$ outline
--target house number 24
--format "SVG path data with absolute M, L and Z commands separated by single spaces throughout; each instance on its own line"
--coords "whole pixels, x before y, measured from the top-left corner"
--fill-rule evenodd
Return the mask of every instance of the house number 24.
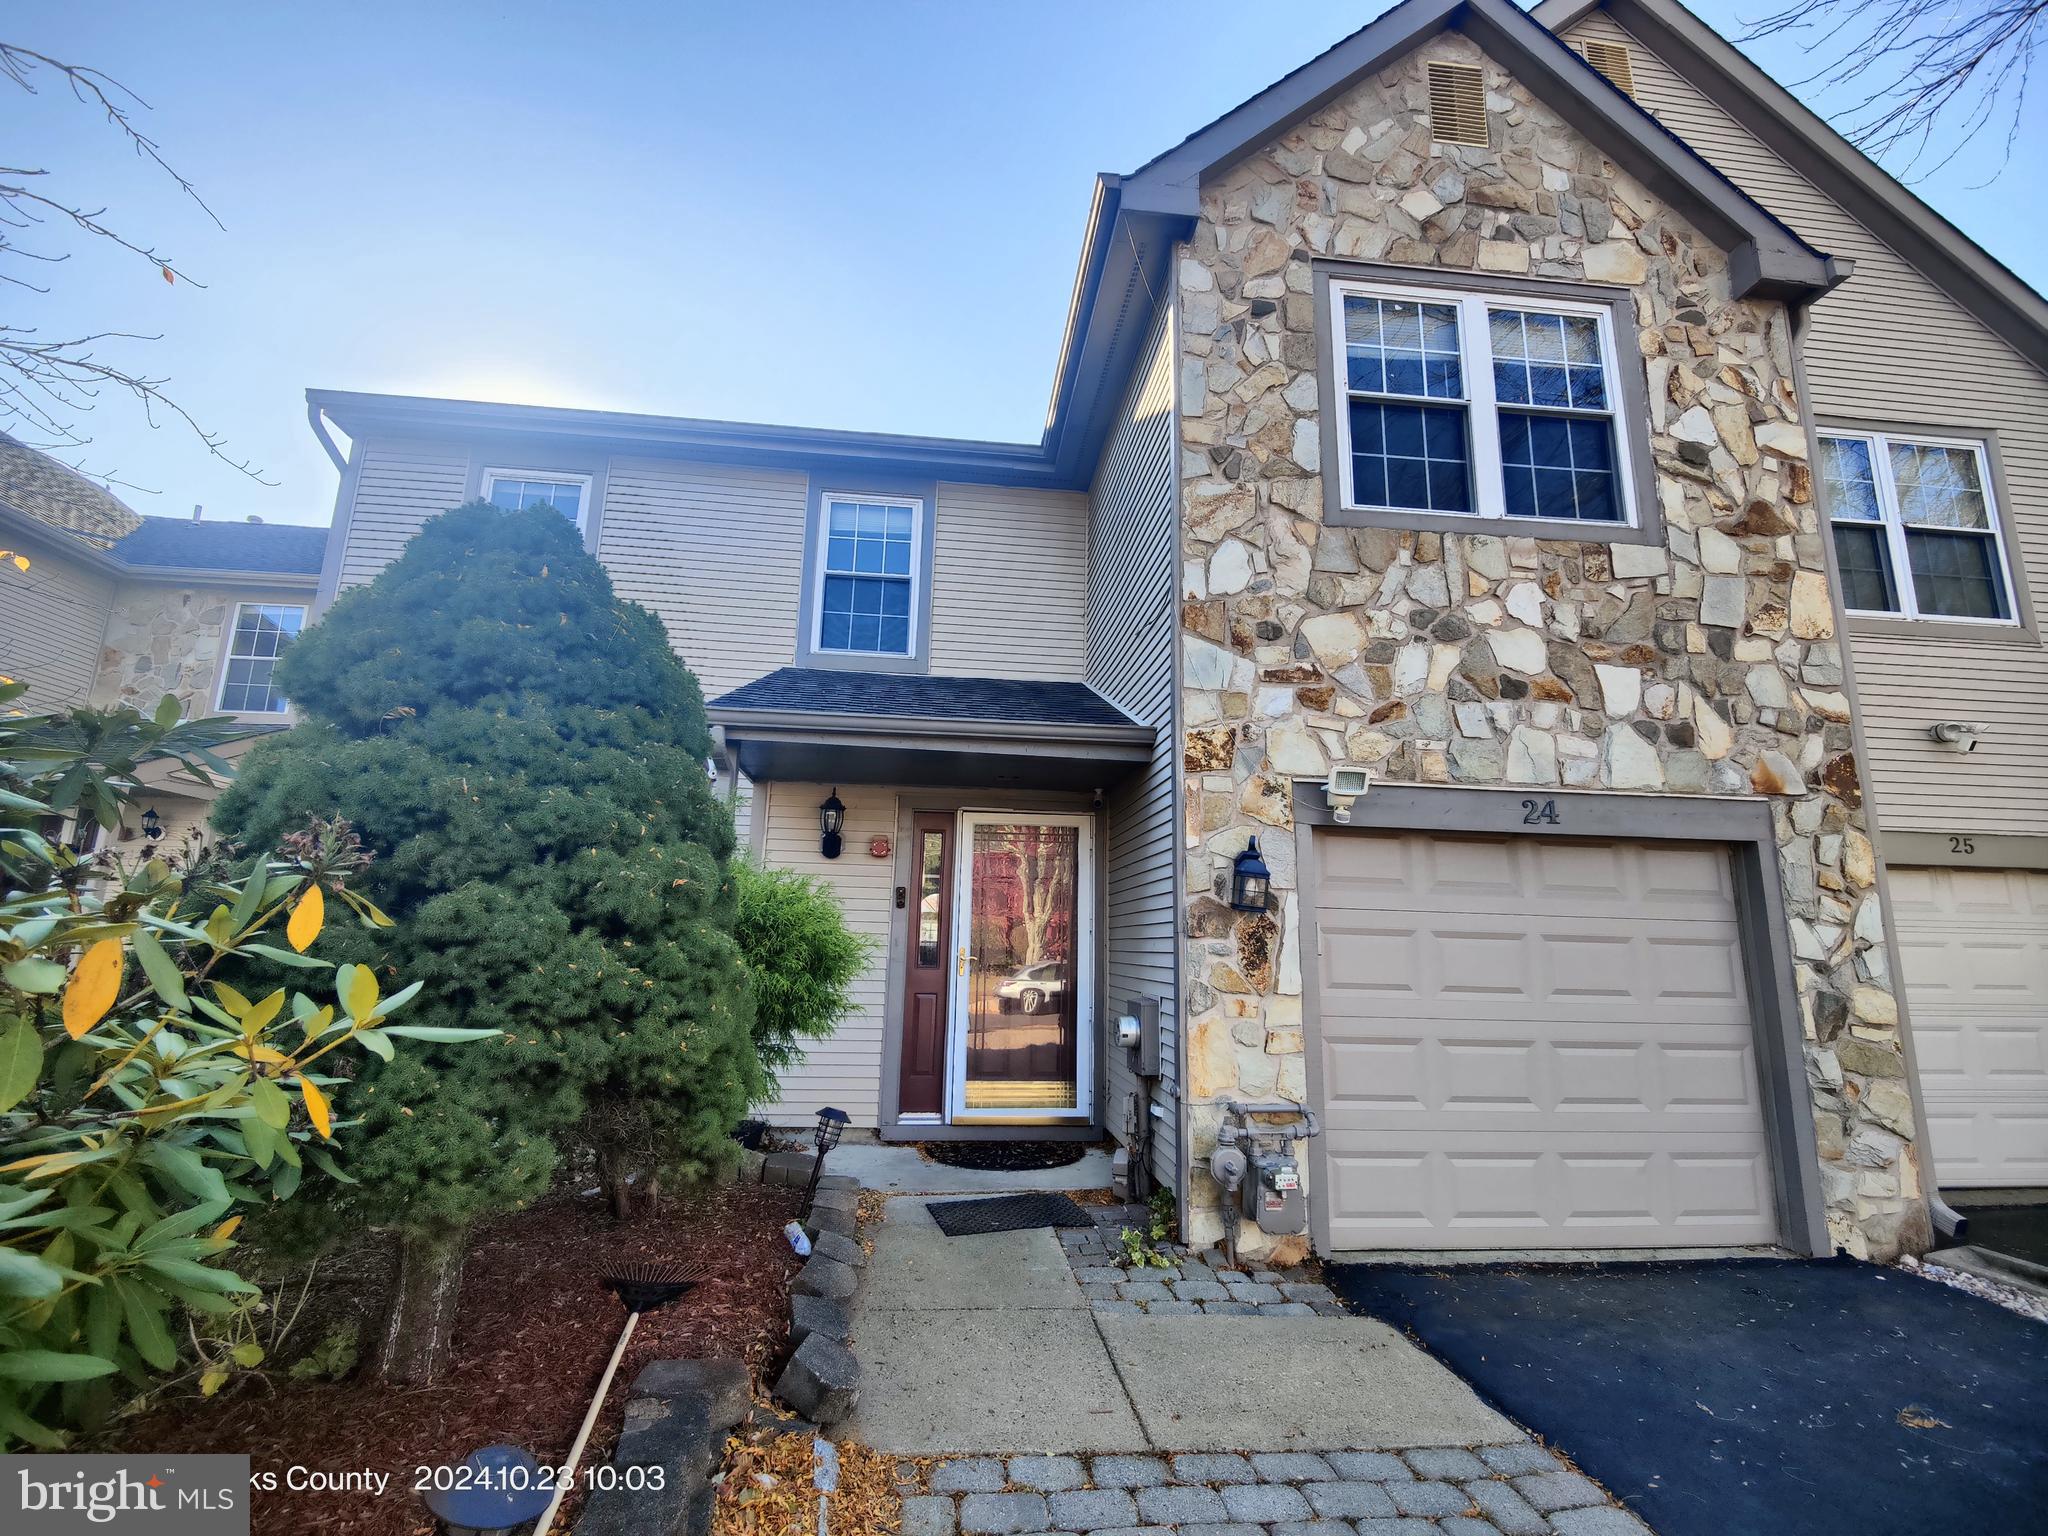
M 1545 799 L 1523 798 L 1520 803 L 1523 811 L 1522 825 L 1543 825 L 1556 826 L 1561 825 L 1561 819 L 1555 799 Z

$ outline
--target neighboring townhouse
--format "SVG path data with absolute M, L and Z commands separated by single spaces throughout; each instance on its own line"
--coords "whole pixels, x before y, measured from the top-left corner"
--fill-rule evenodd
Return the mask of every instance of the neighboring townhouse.
M 90 705 L 129 705 L 149 714 L 166 694 L 176 697 L 188 717 L 230 715 L 260 730 L 280 728 L 292 719 L 271 677 L 277 655 L 301 630 L 308 617 L 327 538 L 325 528 L 138 516 L 98 485 L 10 438 L 0 437 L 0 547 L 15 550 L 30 560 L 26 572 L 10 567 L 0 574 L 0 673 L 31 685 L 16 707 L 34 713 Z M 143 782 L 158 792 L 140 808 L 124 839 L 144 836 L 140 811 L 155 811 L 155 834 L 173 846 L 190 829 L 201 827 L 218 788 L 160 764 L 143 769 Z M 246 750 L 247 740 L 220 749 L 230 762 Z
M 319 601 L 373 577 L 428 517 L 467 499 L 557 506 L 702 679 L 746 842 L 758 858 L 824 879 L 878 949 L 850 1017 L 783 1079 L 783 1122 L 833 1104 L 885 1138 L 1114 1136 L 1127 1177 L 1173 1188 L 1194 1241 L 1227 1226 L 1210 1162 L 1230 1104 L 1313 1109 L 1296 1202 L 1281 1169 L 1230 1224 L 1247 1252 L 1784 1249 L 1886 1256 L 1926 1246 L 1938 1159 L 1956 1184 L 2016 1181 L 2044 1156 L 2035 818 L 2040 746 L 2017 691 L 2040 665 L 2022 548 L 2048 491 L 2042 302 L 1666 0 L 1524 12 L 1505 0 L 1409 0 L 1130 175 L 1098 178 L 1045 431 L 1037 444 L 982 443 L 311 390 L 312 421 L 343 474 Z M 1924 1111 L 1913 1078 L 1908 1000 L 1923 1006 Z
M 1815 245 L 1854 264 L 1854 277 L 1812 308 L 1803 337 L 1804 388 L 1820 433 L 1820 496 L 1841 570 L 1858 713 L 1911 1028 L 1910 1040 L 1938 1184 L 1952 1190 L 2048 1186 L 2048 731 L 2034 703 L 2048 687 L 2034 585 L 2048 546 L 2048 303 L 1873 164 L 1688 11 L 1668 0 L 1547 1 L 1534 14 L 1598 63 L 1609 60 L 1639 104 Z

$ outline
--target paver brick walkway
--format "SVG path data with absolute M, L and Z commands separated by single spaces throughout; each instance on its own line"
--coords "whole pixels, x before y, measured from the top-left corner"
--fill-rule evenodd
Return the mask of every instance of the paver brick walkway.
M 1527 1442 L 1462 1449 L 1441 1447 L 1402 1452 L 1345 1451 L 1227 1454 L 965 1457 L 931 1463 L 898 1462 L 899 1489 L 904 1496 L 902 1536 L 1037 1536 L 1041 1533 L 1083 1533 L 1087 1536 L 1386 1536 L 1649 1536 L 1647 1527 L 1541 1446 Z
M 1196 1252 L 1177 1244 L 1161 1244 L 1157 1250 L 1167 1265 L 1130 1265 L 1119 1235 L 1125 1227 L 1143 1231 L 1150 1219 L 1149 1208 L 1139 1204 L 1090 1208 L 1094 1228 L 1062 1230 L 1057 1236 L 1092 1311 L 1099 1315 L 1172 1315 L 1343 1316 L 1346 1310 L 1326 1285 L 1303 1282 L 1300 1275 L 1256 1268 L 1232 1269 L 1222 1254 L 1213 1250 Z

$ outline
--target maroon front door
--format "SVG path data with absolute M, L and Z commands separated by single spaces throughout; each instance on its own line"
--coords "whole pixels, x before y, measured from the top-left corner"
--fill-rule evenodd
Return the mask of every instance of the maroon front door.
M 951 814 L 919 813 L 914 817 L 910 933 L 906 963 L 899 1108 L 901 1115 L 942 1113 L 946 1056 L 952 914 L 952 860 L 955 819 Z

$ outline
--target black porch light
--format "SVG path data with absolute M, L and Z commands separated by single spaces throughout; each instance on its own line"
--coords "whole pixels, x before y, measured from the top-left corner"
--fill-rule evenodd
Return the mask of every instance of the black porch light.
M 164 829 L 160 816 L 155 807 L 151 806 L 144 811 L 141 817 L 141 830 L 146 839 L 154 841 L 162 837 Z
M 1241 911 L 1265 911 L 1270 884 L 1270 872 L 1259 850 L 1254 836 L 1234 859 L 1232 876 L 1231 907 Z
M 828 1152 L 839 1143 L 850 1118 L 846 1112 L 834 1107 L 826 1107 L 818 1110 L 814 1134 L 816 1154 L 804 1201 L 807 1206 L 815 1193 Z
M 481 1448 L 464 1459 L 459 1476 L 447 1480 L 455 1486 L 430 1486 L 421 1498 L 435 1519 L 441 1536 L 490 1536 L 530 1526 L 552 1503 L 553 1485 L 530 1454 L 516 1446 L 500 1443 Z
M 834 859 L 840 856 L 842 845 L 842 832 L 846 808 L 839 798 L 835 787 L 829 798 L 819 806 L 819 814 L 821 833 L 821 853 L 825 858 Z

